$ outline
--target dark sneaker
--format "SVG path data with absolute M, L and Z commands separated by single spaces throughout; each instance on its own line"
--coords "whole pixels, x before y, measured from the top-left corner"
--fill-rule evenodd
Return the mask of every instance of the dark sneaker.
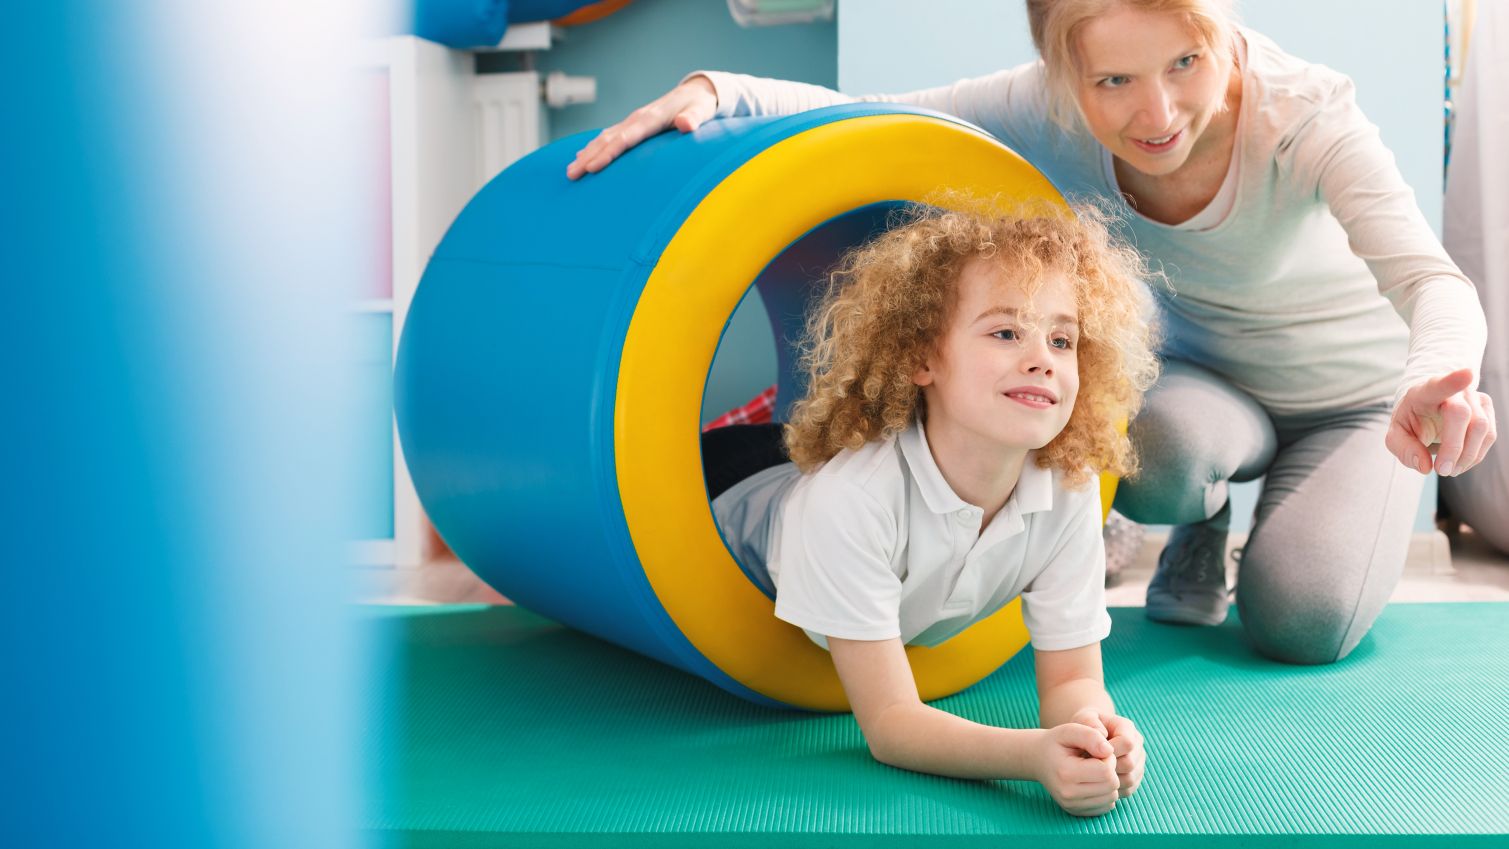
M 1227 507 L 1222 512 L 1207 522 L 1176 527 L 1160 555 L 1156 571 L 1147 591 L 1145 614 L 1148 618 L 1160 622 L 1199 625 L 1219 625 L 1226 619 L 1229 607 L 1226 577 Z

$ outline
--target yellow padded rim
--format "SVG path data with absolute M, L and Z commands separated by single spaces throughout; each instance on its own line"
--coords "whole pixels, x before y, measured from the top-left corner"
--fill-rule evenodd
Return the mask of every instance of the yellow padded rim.
M 717 530 L 703 483 L 698 428 L 704 384 L 725 323 L 750 285 L 770 261 L 809 229 L 872 202 L 919 201 L 943 187 L 962 188 L 981 197 L 999 196 L 1006 203 L 1043 198 L 1068 208 L 1054 187 L 1027 162 L 990 137 L 955 123 L 924 116 L 890 114 L 852 118 L 816 127 L 776 143 L 747 162 L 707 194 L 670 241 L 647 282 L 625 338 L 616 396 L 615 447 L 621 501 L 635 549 L 658 600 L 689 642 L 724 673 L 754 691 L 787 704 L 817 710 L 848 710 L 847 702 L 829 655 L 795 627 L 773 617 L 773 603 L 749 581 L 727 550 Z M 931 699 L 957 692 L 987 676 L 1029 642 L 1018 600 L 938 646 L 906 648 L 922 699 Z M 1101 481 L 1104 505 L 1116 482 Z

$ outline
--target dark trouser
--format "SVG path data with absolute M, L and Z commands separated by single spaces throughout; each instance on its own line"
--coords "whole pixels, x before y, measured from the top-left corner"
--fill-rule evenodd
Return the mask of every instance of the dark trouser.
M 766 469 L 789 461 L 784 446 L 782 424 L 733 425 L 717 428 L 702 434 L 701 445 L 703 468 L 709 499 L 713 499 L 740 481 Z

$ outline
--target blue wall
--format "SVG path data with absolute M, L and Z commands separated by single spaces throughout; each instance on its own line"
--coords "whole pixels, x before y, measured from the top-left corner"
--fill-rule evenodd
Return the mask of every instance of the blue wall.
M 549 111 L 551 139 L 616 123 L 630 112 L 672 88 L 685 74 L 698 69 L 717 69 L 796 80 L 832 87 L 837 83 L 836 28 L 834 21 L 799 25 L 743 28 L 735 24 L 723 0 L 636 0 L 619 12 L 595 22 L 565 29 L 565 38 L 550 49 L 536 54 L 537 69 L 544 73 L 559 71 L 572 75 L 597 77 L 597 101 Z M 486 71 L 488 60 L 484 57 L 478 68 Z
M 1036 58 L 1021 0 L 932 0 L 924 5 L 907 0 L 866 0 L 841 4 L 838 24 L 840 89 L 854 95 L 879 92 L 901 92 L 945 84 L 961 78 L 983 75 Z

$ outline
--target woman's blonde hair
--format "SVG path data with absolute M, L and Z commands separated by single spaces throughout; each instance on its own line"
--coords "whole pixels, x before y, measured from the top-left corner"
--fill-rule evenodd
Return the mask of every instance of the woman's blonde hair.
M 796 404 L 784 434 L 790 458 L 804 471 L 811 471 L 844 449 L 855 449 L 905 429 L 924 408 L 923 395 L 913 376 L 937 349 L 953 316 L 961 270 L 977 257 L 993 264 L 1031 299 L 1048 272 L 1062 273 L 1074 287 L 1080 330 L 1078 345 L 1079 395 L 1065 429 L 1036 454 L 1038 466 L 1061 470 L 1070 486 L 1079 486 L 1101 471 L 1127 476 L 1137 470 L 1137 459 L 1119 426 L 1140 407 L 1142 395 L 1158 375 L 1149 298 L 1142 279 L 1149 274 L 1136 251 L 1110 236 L 1106 214 L 1091 206 L 1075 207 L 1075 215 L 1045 204 L 1002 214 L 998 204 L 952 194 L 940 205 L 915 205 L 906 210 L 891 230 L 847 254 L 830 276 L 827 291 L 810 312 L 802 362 L 808 375 L 807 394 Z
M 1088 21 L 1113 9 L 1124 7 L 1146 12 L 1178 15 L 1214 53 L 1229 61 L 1234 57 L 1236 19 L 1232 0 L 1026 0 L 1030 29 L 1034 43 L 1044 63 L 1049 101 L 1049 118 L 1062 127 L 1072 129 L 1083 119 L 1076 95 L 1076 80 L 1080 73 L 1077 39 L 1079 32 Z

